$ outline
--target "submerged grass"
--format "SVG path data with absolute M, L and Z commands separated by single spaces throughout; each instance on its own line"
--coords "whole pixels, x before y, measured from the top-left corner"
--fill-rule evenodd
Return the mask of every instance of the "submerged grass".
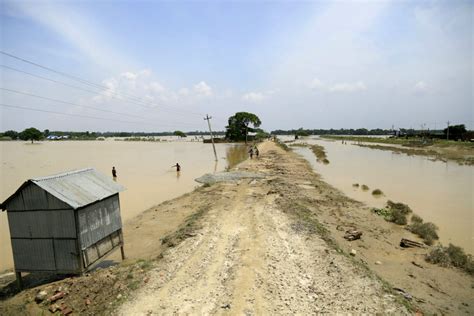
M 368 191 L 370 189 L 367 185 L 363 184 L 361 187 L 362 190 L 364 191 Z
M 380 189 L 376 189 L 372 191 L 372 195 L 380 195 L 378 196 L 383 195 L 383 193 Z
M 324 147 L 320 145 L 315 145 L 317 144 L 309 146 L 312 151 L 315 155 L 317 159 L 318 162 L 321 162 L 325 164 L 329 164 L 329 160 L 327 158 L 326 152 Z

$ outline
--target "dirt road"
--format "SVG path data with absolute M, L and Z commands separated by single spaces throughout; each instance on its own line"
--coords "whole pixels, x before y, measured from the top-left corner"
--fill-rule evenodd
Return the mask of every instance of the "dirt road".
M 265 179 L 241 180 L 235 183 L 220 183 L 212 185 L 212 191 L 221 193 L 210 196 L 209 206 L 200 221 L 201 228 L 174 248 L 170 248 L 150 273 L 150 279 L 118 312 L 123 315 L 204 314 L 289 314 L 342 313 L 406 313 L 405 307 L 395 301 L 395 297 L 385 291 L 380 281 L 327 243 L 308 222 L 299 220 L 300 214 L 290 212 L 291 207 L 282 207 L 281 198 L 290 187 L 317 191 L 305 177 L 304 168 L 298 168 L 298 161 L 288 161 L 289 157 L 273 143 L 267 142 L 260 146 L 261 158 L 246 162 L 239 168 L 266 174 Z M 291 183 L 285 180 L 290 178 L 291 172 Z

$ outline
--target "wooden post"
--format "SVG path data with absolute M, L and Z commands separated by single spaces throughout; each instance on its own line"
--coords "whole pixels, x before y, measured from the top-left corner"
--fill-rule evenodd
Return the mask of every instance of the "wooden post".
M 21 272 L 16 271 L 16 278 L 17 284 L 20 290 L 24 289 L 23 288 L 23 282 L 21 274 Z
M 124 246 L 122 242 L 121 248 L 120 246 L 122 260 L 125 260 Z

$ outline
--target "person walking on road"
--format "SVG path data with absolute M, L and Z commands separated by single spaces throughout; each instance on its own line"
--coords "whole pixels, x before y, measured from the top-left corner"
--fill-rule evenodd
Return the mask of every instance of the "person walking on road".
M 253 160 L 253 153 L 254 155 L 253 149 L 251 146 L 248 152 L 251 160 L 252 158 Z
M 259 156 L 259 151 L 256 145 L 254 148 L 254 151 L 257 159 Z

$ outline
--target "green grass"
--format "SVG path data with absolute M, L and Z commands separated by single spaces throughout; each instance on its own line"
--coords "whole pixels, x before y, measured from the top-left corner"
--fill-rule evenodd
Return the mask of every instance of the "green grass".
M 290 147 L 278 139 L 275 140 L 276 145 L 277 145 L 285 151 L 289 151 L 291 150 Z
M 433 245 L 434 241 L 439 239 L 439 237 L 437 233 L 438 227 L 434 224 L 430 222 L 422 223 L 424 222 L 415 222 L 413 223 L 407 227 L 408 230 L 422 238 L 425 244 L 429 245 Z

